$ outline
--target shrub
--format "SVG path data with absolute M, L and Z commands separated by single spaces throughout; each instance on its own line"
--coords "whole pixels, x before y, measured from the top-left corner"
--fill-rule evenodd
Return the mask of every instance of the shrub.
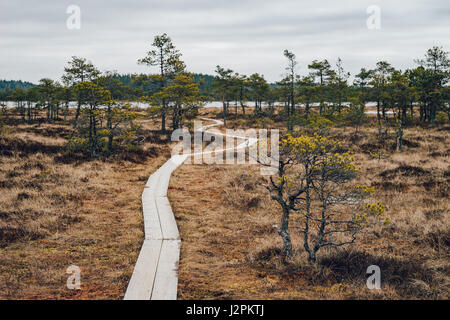
M 335 140 L 315 134 L 314 136 L 301 136 L 296 138 L 288 135 L 280 141 L 279 164 L 277 176 L 271 177 L 268 189 L 272 199 L 278 202 L 282 210 L 281 227 L 276 227 L 283 241 L 283 259 L 291 258 L 292 246 L 289 228 L 290 214 L 297 214 L 302 222 L 296 230 L 304 234 L 303 246 L 308 254 L 310 262 L 316 262 L 317 252 L 324 247 L 338 247 L 354 243 L 357 235 L 363 228 L 369 224 L 377 222 L 378 217 L 384 216 L 384 206 L 378 202 L 371 204 L 363 200 L 375 191 L 370 187 L 350 184 L 360 170 L 354 162 L 355 160 L 351 153 L 342 151 L 342 144 Z
M 449 118 L 448 117 L 444 112 L 440 111 L 441 112 L 438 112 L 435 119 L 435 123 L 438 124 L 445 124 L 449 122 Z
M 67 145 L 68 152 L 69 151 L 73 153 L 83 153 L 83 154 L 89 150 L 89 140 L 86 138 L 72 137 L 69 141 Z
M 360 126 L 368 122 L 368 118 L 364 111 L 364 108 L 362 108 L 358 105 L 352 103 L 345 113 L 344 119 L 348 124 L 353 125 L 355 129 L 355 133 L 357 133 Z

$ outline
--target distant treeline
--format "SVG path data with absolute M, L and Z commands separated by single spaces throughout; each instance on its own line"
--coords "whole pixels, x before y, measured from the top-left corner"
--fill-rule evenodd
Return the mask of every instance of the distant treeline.
M 143 85 L 139 84 L 134 81 L 135 75 L 131 74 L 119 74 L 115 73 L 110 75 L 112 79 L 116 79 L 125 86 L 131 89 L 127 91 L 130 93 L 130 98 L 139 98 L 147 91 L 157 91 L 159 87 L 158 84 L 153 83 L 148 85 Z M 0 80 L 0 99 L 3 100 L 10 95 L 13 90 L 17 89 L 26 90 L 36 86 L 36 85 L 30 82 L 18 80 Z M 213 97 L 214 93 L 213 86 L 214 76 L 200 73 L 193 73 L 193 81 L 199 85 L 199 89 L 202 96 Z
M 214 95 L 214 91 L 213 84 L 215 76 L 201 73 L 192 73 L 193 81 L 199 85 L 199 90 L 201 95 L 210 97 Z M 134 89 L 142 89 L 146 91 L 154 89 L 156 92 L 159 88 L 159 85 L 155 83 L 148 85 L 143 85 L 145 86 L 139 84 L 134 81 L 135 75 L 131 74 L 114 74 L 112 77 L 120 81 L 121 83 Z
M 0 91 L 8 90 L 21 89 L 27 89 L 31 88 L 35 86 L 34 84 L 29 82 L 18 80 L 19 81 L 13 80 L 0 80 Z

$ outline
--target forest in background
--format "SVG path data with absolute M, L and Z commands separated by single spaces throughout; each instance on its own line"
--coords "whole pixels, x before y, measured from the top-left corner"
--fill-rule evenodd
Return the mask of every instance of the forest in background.
M 6 100 L 8 96 L 11 96 L 13 91 L 16 89 L 26 90 L 37 86 L 36 84 L 26 81 L 18 80 L 0 80 L 0 96 L 2 96 L 2 100 Z M 198 73 L 193 73 L 194 82 L 198 83 L 201 95 L 206 96 L 214 96 L 213 93 L 212 84 L 214 80 L 214 76 L 206 74 Z M 133 82 L 133 74 L 120 74 L 116 73 L 112 75 L 112 78 L 119 80 L 121 84 L 129 87 L 128 92 L 132 93 L 134 89 L 139 89 L 148 90 L 152 88 L 153 90 L 157 90 L 157 86 L 152 87 L 150 86 L 145 87 L 140 86 Z M 135 95 L 131 94 L 128 98 L 133 98 L 138 99 L 141 93 L 139 90 L 135 90 Z
M 36 85 L 30 82 L 18 80 L 0 80 L 0 91 L 14 90 L 17 89 L 27 89 L 31 88 L 35 86 Z
M 423 58 L 415 59 L 416 69 L 399 70 L 386 61 L 379 61 L 373 69 L 362 68 L 350 84 L 350 73 L 345 70 L 343 61 L 338 57 L 334 67 L 328 60 L 315 60 L 308 64 L 309 73 L 303 76 L 297 73 L 298 62 L 294 53 L 287 50 L 283 53 L 286 60 L 283 78 L 274 84 L 269 84 L 262 74 L 243 75 L 224 67 L 216 66 L 215 76 L 189 73 L 180 53 L 166 33 L 155 37 L 150 51 L 136 63 L 150 67 L 152 72 L 145 74 L 119 74 L 113 71 L 101 71 L 91 62 L 84 58 L 73 56 L 65 68 L 60 81 L 43 77 L 36 86 L 25 88 L 31 84 L 11 81 L 10 86 L 19 86 L 14 89 L 0 90 L 0 120 L 16 115 L 23 122 L 32 123 L 38 121 L 54 122 L 62 115 L 66 121 L 71 101 L 77 103 L 69 145 L 74 151 L 89 151 L 90 157 L 112 154 L 116 140 L 134 141 L 136 129 L 131 121 L 139 116 L 130 102 L 142 102 L 151 106 L 147 110 L 149 116 L 161 118 L 161 132 L 166 134 L 168 122 L 173 130 L 180 128 L 197 115 L 199 109 L 207 101 L 221 101 L 223 106 L 222 115 L 225 125 L 232 114 L 237 117 L 239 107 L 245 116 L 272 118 L 276 113 L 283 119 L 289 132 L 297 125 L 303 125 L 316 120 L 316 114 L 310 117 L 312 107 L 318 109 L 318 116 L 325 121 L 345 121 L 355 126 L 356 130 L 366 121 L 366 102 L 376 102 L 378 137 L 388 137 L 389 127 L 395 130 L 397 150 L 402 148 L 404 127 L 416 123 L 414 112 L 419 111 L 418 123 L 447 123 L 450 117 L 450 89 L 448 85 L 450 77 L 450 62 L 447 51 L 437 46 L 427 50 Z M 12 101 L 16 105 L 12 111 L 6 108 L 6 101 Z M 245 113 L 250 101 L 252 105 L 252 114 Z M 39 111 L 45 111 L 47 117 L 38 119 Z M 234 111 L 229 107 L 234 101 Z

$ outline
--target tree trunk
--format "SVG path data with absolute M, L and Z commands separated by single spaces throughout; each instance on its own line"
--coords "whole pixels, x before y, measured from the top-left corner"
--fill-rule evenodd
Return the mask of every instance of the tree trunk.
M 433 103 L 431 109 L 430 118 L 430 122 L 433 123 L 434 123 L 437 111 L 437 107 L 435 103 Z
M 289 209 L 284 207 L 281 222 L 281 227 L 278 231 L 278 232 L 281 237 L 283 241 L 283 246 L 282 257 L 284 262 L 288 260 L 292 255 L 292 244 L 290 235 L 289 230 L 289 216 L 290 214 Z
M 402 121 L 402 117 L 400 113 L 400 110 L 398 110 L 397 128 L 396 147 L 396 151 L 401 151 L 402 145 L 403 134 Z
M 305 119 L 308 119 L 310 110 L 310 106 L 309 101 L 306 101 L 305 108 Z
M 381 138 L 382 132 L 381 124 L 380 107 L 380 101 L 377 101 L 377 120 L 378 130 L 378 134 Z
M 316 261 L 316 252 L 313 250 L 311 250 L 308 254 L 308 262 L 313 263 L 317 262 Z
M 95 157 L 97 156 L 98 142 L 97 132 L 96 123 L 96 119 L 94 114 L 93 117 L 93 156 Z
M 164 101 L 163 104 L 163 109 L 161 117 L 162 118 L 161 121 L 161 129 L 162 133 L 165 133 L 166 131 L 166 109 Z
M 227 108 L 225 100 L 225 92 L 223 92 L 222 95 L 223 110 L 223 114 L 224 126 L 226 126 L 226 113 L 227 109 L 226 111 Z
M 244 116 L 245 114 L 245 107 L 243 103 L 243 88 L 241 85 L 240 90 L 240 96 L 239 101 L 240 99 L 240 105 Z
M 110 104 L 108 104 L 107 115 L 108 115 L 106 125 L 108 131 L 108 136 L 107 153 L 107 157 L 109 157 L 112 153 L 113 138 L 112 125 L 112 112 Z

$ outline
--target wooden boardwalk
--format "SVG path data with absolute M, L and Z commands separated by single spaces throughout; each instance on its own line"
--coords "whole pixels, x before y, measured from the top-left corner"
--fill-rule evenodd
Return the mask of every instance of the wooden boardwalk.
M 167 162 L 151 175 L 142 194 L 142 202 L 144 222 L 145 239 L 143 244 L 133 273 L 124 298 L 126 300 L 176 300 L 177 296 L 178 276 L 178 267 L 180 252 L 180 238 L 178 228 L 167 195 L 169 183 L 172 172 L 186 160 L 191 154 L 173 155 Z M 231 149 L 240 149 L 256 143 L 257 139 L 248 139 L 244 137 L 234 137 L 246 140 L 235 148 L 217 150 L 213 152 L 221 152 Z M 203 131 L 211 127 L 223 124 L 221 120 L 203 119 L 213 121 L 214 124 L 204 126 L 198 130 Z M 213 135 L 224 135 L 219 133 L 209 133 Z M 207 152 L 198 154 L 212 153 Z

